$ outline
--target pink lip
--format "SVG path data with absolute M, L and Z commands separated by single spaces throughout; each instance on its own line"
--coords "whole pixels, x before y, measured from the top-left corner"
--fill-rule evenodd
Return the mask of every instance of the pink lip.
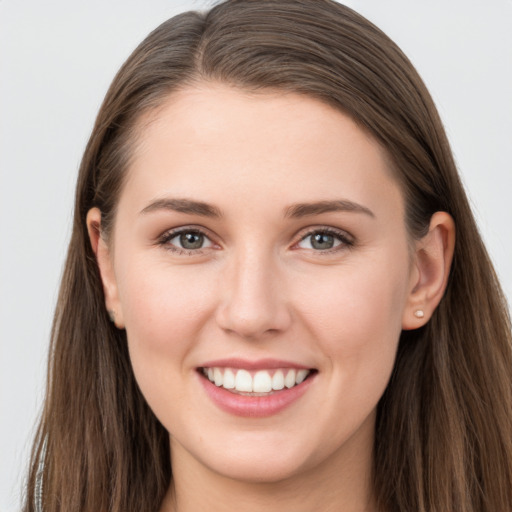
M 200 366 L 203 368 L 218 367 L 242 369 L 250 370 L 269 369 L 289 368 L 298 369 L 312 369 L 310 367 L 284 360 L 270 359 L 261 359 L 252 361 L 238 358 L 227 358 L 206 362 Z
M 197 372 L 198 377 L 209 398 L 221 409 L 226 412 L 237 416 L 258 418 L 271 416 L 280 412 L 298 400 L 301 396 L 305 394 L 315 379 L 316 371 L 300 384 L 288 389 L 284 389 L 265 396 L 255 396 L 241 395 L 234 393 L 216 385 L 208 380 L 201 372 Z M 231 359 L 228 365 L 220 365 L 217 360 L 213 366 L 224 366 L 235 367 Z M 279 367 L 290 367 L 281 361 Z M 246 365 L 241 368 L 247 368 Z M 270 366 L 264 366 L 266 369 Z

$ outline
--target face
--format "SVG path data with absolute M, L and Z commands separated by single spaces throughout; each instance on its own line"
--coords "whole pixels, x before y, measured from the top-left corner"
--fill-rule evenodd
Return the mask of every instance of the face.
M 126 328 L 130 355 L 136 379 L 149 405 L 170 434 L 173 459 L 188 460 L 225 476 L 254 481 L 276 481 L 344 460 L 363 458 L 371 453 L 376 406 L 390 378 L 408 299 L 417 277 L 411 263 L 401 192 L 388 167 L 383 150 L 345 115 L 316 100 L 295 94 L 268 93 L 253 95 L 221 85 L 205 85 L 173 94 L 161 109 L 140 123 L 140 140 L 121 195 L 112 236 L 102 270 L 108 306 L 115 311 L 118 324 Z

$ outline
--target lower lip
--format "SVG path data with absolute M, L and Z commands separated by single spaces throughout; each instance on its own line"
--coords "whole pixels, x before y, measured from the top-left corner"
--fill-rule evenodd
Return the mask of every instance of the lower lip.
M 210 398 L 218 407 L 224 411 L 237 416 L 250 417 L 267 417 L 278 413 L 294 403 L 308 390 L 317 374 L 315 372 L 300 384 L 288 389 L 284 389 L 279 391 L 275 391 L 267 396 L 256 396 L 240 395 L 217 386 L 202 375 L 198 374 L 200 380 L 207 394 Z

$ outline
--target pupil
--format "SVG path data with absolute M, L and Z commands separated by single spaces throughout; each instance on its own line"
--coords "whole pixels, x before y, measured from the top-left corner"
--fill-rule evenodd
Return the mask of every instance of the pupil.
M 183 248 L 188 249 L 197 249 L 202 247 L 203 241 L 203 235 L 199 233 L 187 233 L 180 235 L 180 242 Z
M 322 233 L 316 233 L 312 238 L 311 244 L 313 248 L 318 249 L 329 249 L 333 247 L 334 243 L 334 239 L 333 235 Z

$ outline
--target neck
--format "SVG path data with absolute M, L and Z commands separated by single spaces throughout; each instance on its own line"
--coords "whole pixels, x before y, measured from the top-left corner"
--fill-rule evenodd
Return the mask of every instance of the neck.
M 345 445 L 343 457 L 335 453 L 320 466 L 313 467 L 282 480 L 271 482 L 260 482 L 235 480 L 210 470 L 176 445 L 172 451 L 173 482 L 164 500 L 160 512 L 190 512 L 207 509 L 211 512 L 230 512 L 236 507 L 237 512 L 254 512 L 264 510 L 268 512 L 330 512 L 338 511 L 349 512 L 376 512 L 372 490 L 372 453 L 371 448 L 364 453 L 360 451 L 361 443 L 353 443 L 360 450 L 351 450 Z

